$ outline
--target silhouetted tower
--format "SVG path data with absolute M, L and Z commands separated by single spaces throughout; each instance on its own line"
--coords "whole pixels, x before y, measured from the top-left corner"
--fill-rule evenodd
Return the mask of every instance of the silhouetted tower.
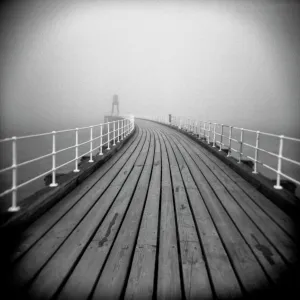
M 114 107 L 116 104 L 117 108 L 117 117 L 119 114 L 119 104 L 118 95 L 114 95 L 113 98 L 112 107 L 112 111 L 111 115 L 113 115 L 114 111 Z

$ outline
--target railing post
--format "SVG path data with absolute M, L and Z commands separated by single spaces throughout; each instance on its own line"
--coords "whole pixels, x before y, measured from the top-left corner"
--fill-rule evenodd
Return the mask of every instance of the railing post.
M 113 142 L 114 140 L 113 146 L 115 146 L 116 145 L 115 140 L 115 121 L 113 121 Z
M 131 133 L 132 129 L 132 118 L 130 118 L 129 121 L 129 135 Z
M 58 184 L 56 182 L 56 132 L 54 131 L 52 131 L 52 183 L 48 186 L 52 187 L 56 187 Z
M 121 131 L 121 142 L 123 139 L 123 134 L 124 128 L 123 130 L 124 123 L 124 119 L 122 119 L 121 122 L 121 129 L 120 127 Z
M 213 134 L 213 146 L 211 147 L 216 147 L 215 143 L 216 141 L 216 123 L 214 123 Z
M 93 152 L 93 140 L 92 142 L 93 138 L 93 126 L 90 126 L 90 158 L 89 162 L 91 163 L 95 161 L 93 161 L 93 157 L 92 154 L 93 156 L 92 150 Z
M 126 138 L 127 134 L 127 121 L 128 120 L 124 119 L 124 138 Z
M 17 153 L 16 138 L 14 135 L 12 142 L 12 168 L 13 166 L 12 173 L 12 206 L 7 210 L 10 212 L 15 212 L 20 210 L 20 207 L 17 206 L 17 188 L 16 190 L 17 184 Z
M 110 150 L 110 130 L 109 126 L 110 128 L 109 124 L 110 124 L 108 121 L 107 126 L 108 126 L 107 129 L 108 127 L 107 132 L 107 150 Z
M 241 128 L 240 144 L 239 159 L 238 163 L 241 163 L 242 154 L 243 146 L 243 136 L 244 130 L 245 129 Z
M 202 128 L 201 125 L 202 121 L 199 121 L 199 140 L 201 135 L 202 135 L 202 130 L 201 132 Z
M 103 136 L 102 123 L 100 126 L 100 150 L 99 155 L 103 155 L 102 149 L 103 145 Z
M 220 140 L 220 144 L 219 151 L 222 151 L 223 147 L 223 126 L 225 125 L 221 124 L 221 131 Z
M 132 132 L 134 130 L 135 126 L 135 118 L 133 115 L 132 122 Z
M 256 139 L 255 154 L 254 169 L 252 173 L 255 174 L 259 173 L 257 171 L 257 165 L 258 155 L 259 141 L 259 137 L 260 133 L 258 130 L 256 133 Z
M 125 139 L 126 135 L 125 127 L 126 125 L 126 119 L 124 119 L 123 122 L 123 139 Z
M 119 119 L 117 124 L 118 124 L 118 138 L 117 143 L 121 142 L 120 141 L 119 137 L 120 133 L 119 129 L 120 127 L 120 122 L 119 121 L 120 121 Z
M 128 119 L 128 134 L 126 135 L 129 135 L 131 131 L 131 119 Z
M 125 130 L 126 126 L 126 119 L 124 119 L 123 124 L 123 136 L 124 140 L 126 137 L 126 128 Z
M 212 122 L 208 122 L 208 137 L 207 144 L 211 143 L 210 142 L 210 133 L 211 129 L 210 131 L 211 123 Z
M 280 139 L 279 149 L 278 158 L 277 174 L 276 185 L 273 187 L 276 189 L 282 189 L 282 186 L 280 184 L 280 176 L 282 164 L 282 160 L 283 144 L 283 140 L 284 136 L 282 135 L 281 134 Z
M 199 124 L 199 140 L 201 135 L 202 138 L 203 134 L 202 129 L 203 129 L 202 125 L 202 121 L 200 119 Z
M 231 149 L 232 135 L 232 126 L 229 126 L 229 147 L 227 155 L 227 157 L 230 157 Z
M 133 115 L 132 120 L 132 130 L 130 131 L 133 131 L 135 127 L 135 119 Z
M 76 160 L 75 161 L 75 168 L 73 172 L 79 172 L 80 170 L 78 168 L 78 128 L 76 128 L 75 131 L 75 156 Z

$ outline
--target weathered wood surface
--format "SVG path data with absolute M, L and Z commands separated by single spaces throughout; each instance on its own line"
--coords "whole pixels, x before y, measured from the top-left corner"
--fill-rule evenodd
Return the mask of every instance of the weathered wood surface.
M 6 275 L 14 291 L 19 297 L 22 293 L 33 299 L 150 299 L 154 298 L 161 299 L 235 299 L 263 289 L 268 290 L 278 284 L 281 274 L 293 267 L 297 260 L 296 238 L 292 221 L 288 216 L 232 170 L 207 151 L 185 136 L 167 127 L 148 121 L 137 120 L 138 131 L 130 143 L 97 171 L 25 230 L 17 248 L 11 255 L 11 273 Z

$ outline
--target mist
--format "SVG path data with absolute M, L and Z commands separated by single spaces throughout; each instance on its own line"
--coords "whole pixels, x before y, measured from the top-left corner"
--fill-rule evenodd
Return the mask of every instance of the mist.
M 1 77 L 0 130 L 1 138 L 97 124 L 103 121 L 103 115 L 110 113 L 113 94 L 118 94 L 121 114 L 131 113 L 137 116 L 173 115 L 211 121 L 300 138 L 299 128 L 300 94 L 300 45 L 299 28 L 300 4 L 290 1 L 127 1 L 52 1 L 11 1 L 4 4 L 1 10 Z
M 269 1 L 254 3 L 247 1 L 222 1 L 146 2 L 86 1 L 82 4 L 78 1 L 14 1 L 2 8 L 3 20 L 1 62 L 1 128 L 5 133 L 36 132 L 97 123 L 104 112 L 110 112 L 113 93 L 117 93 L 120 98 L 121 113 L 129 112 L 139 115 L 154 115 L 173 114 L 251 127 L 257 129 L 264 127 L 277 133 L 292 132 L 295 136 L 300 126 L 298 115 L 300 108 L 299 68 L 300 64 L 299 49 L 299 4 Z M 267 113 L 272 109 L 272 114 Z

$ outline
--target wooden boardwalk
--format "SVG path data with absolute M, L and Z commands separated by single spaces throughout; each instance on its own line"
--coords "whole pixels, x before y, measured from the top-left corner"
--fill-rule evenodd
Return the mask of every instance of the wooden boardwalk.
M 137 120 L 137 131 L 129 143 L 90 177 L 25 230 L 17 250 L 12 255 L 11 273 L 7 277 L 16 294 L 27 296 L 31 299 L 180 299 L 218 299 L 239 298 L 257 291 L 268 290 L 278 285 L 283 273 L 296 265 L 296 238 L 292 221 L 289 217 L 221 161 L 187 137 L 170 128 L 148 121 Z

